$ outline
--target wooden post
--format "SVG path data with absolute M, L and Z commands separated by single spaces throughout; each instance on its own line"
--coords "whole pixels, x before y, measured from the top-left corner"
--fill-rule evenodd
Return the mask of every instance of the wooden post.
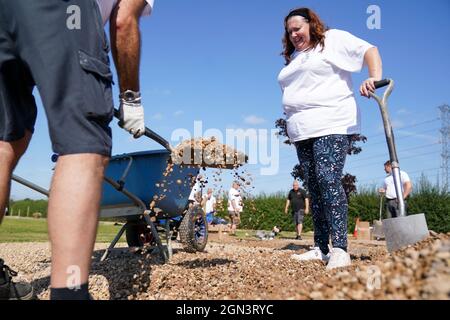
M 220 224 L 219 226 L 218 235 L 218 239 L 221 240 L 222 240 L 222 238 L 223 232 L 222 234 L 223 228 L 223 224 Z

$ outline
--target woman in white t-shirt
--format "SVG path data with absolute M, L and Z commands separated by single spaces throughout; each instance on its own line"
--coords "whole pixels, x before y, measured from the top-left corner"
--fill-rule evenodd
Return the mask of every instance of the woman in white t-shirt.
M 302 255 L 293 255 L 293 259 L 302 260 L 320 259 L 328 262 L 327 269 L 350 265 L 350 257 L 347 251 L 347 225 L 348 205 L 346 196 L 341 183 L 342 173 L 353 135 L 360 133 L 360 119 L 359 110 L 354 97 L 351 73 L 361 70 L 365 62 L 368 66 L 370 76 L 360 87 L 360 94 L 367 97 L 375 90 L 374 82 L 382 79 L 381 60 L 377 48 L 345 31 L 333 29 L 327 29 L 318 16 L 309 8 L 300 8 L 291 11 L 284 20 L 285 32 L 283 41 L 284 49 L 283 54 L 286 64 L 279 74 L 278 80 L 283 93 L 283 105 L 286 116 L 287 132 L 291 142 L 295 144 L 304 180 L 311 197 L 314 228 L 315 249 Z M 328 245 L 330 237 L 334 248 L 330 252 Z

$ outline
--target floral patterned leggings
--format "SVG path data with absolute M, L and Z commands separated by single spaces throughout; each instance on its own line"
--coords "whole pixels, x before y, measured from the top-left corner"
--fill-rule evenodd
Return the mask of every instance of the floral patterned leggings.
M 309 191 L 311 198 L 312 213 L 314 228 L 314 236 L 315 246 L 318 246 L 325 255 L 329 252 L 328 246 L 330 235 L 333 247 L 347 250 L 347 227 L 348 205 L 346 196 L 341 181 L 344 166 L 347 153 L 350 146 L 351 135 L 329 135 L 324 137 L 313 138 L 295 143 L 300 164 L 304 177 L 305 186 Z

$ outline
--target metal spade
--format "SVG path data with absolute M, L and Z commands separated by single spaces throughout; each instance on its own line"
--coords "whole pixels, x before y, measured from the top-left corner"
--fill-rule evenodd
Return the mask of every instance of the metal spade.
M 392 172 L 399 209 L 399 216 L 394 218 L 384 219 L 382 224 L 387 246 L 389 253 L 410 245 L 412 245 L 424 239 L 429 236 L 429 232 L 424 213 L 407 215 L 405 207 L 405 203 L 403 197 L 399 163 L 396 150 L 393 131 L 388 112 L 387 101 L 394 87 L 394 82 L 391 78 L 375 82 L 376 89 L 383 87 L 388 86 L 381 98 L 372 92 L 370 96 L 374 98 L 379 105 L 383 122 L 389 153 L 392 168 Z

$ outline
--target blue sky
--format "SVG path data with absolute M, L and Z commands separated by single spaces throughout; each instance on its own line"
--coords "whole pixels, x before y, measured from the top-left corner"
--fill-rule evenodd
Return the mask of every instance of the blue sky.
M 450 104 L 450 58 L 450 2 L 446 0 L 416 1 L 366 1 L 356 0 L 338 1 L 318 0 L 314 1 L 214 0 L 156 0 L 153 15 L 141 20 L 142 39 L 141 84 L 147 126 L 169 139 L 176 128 L 185 128 L 193 133 L 195 120 L 202 120 L 204 129 L 216 128 L 224 132 L 228 128 L 274 129 L 274 121 L 282 116 L 281 94 L 276 78 L 283 65 L 281 39 L 283 32 L 283 19 L 290 9 L 300 6 L 307 6 L 315 10 L 329 27 L 348 31 L 377 46 L 382 56 L 385 76 L 395 79 L 396 85 L 390 101 L 390 112 L 394 125 L 401 168 L 415 178 L 424 172 L 434 183 L 439 173 L 441 144 L 439 138 L 440 121 L 437 107 L 445 103 Z M 348 157 L 345 171 L 355 174 L 362 185 L 380 184 L 384 175 L 382 164 L 388 157 L 379 110 L 375 102 L 358 96 L 357 100 L 362 110 L 363 134 L 369 138 L 360 155 Z M 35 135 L 28 151 L 14 173 L 48 187 L 52 173 L 51 148 L 44 113 L 40 108 Z M 290 171 L 297 161 L 293 147 L 280 145 L 280 168 L 278 174 L 271 176 L 259 176 L 260 165 L 251 165 L 246 169 L 254 175 L 254 193 L 287 191 L 291 183 Z M 113 122 L 113 154 L 160 148 L 157 144 L 144 138 L 135 141 Z M 370 15 L 366 11 L 369 5 L 378 5 L 381 10 L 381 30 L 369 30 L 365 24 Z M 14 184 L 12 190 L 12 198 L 40 198 L 40 195 Z M 367 69 L 353 76 L 355 89 L 367 75 Z M 231 174 L 225 173 L 225 189 L 231 178 Z M 118 93 L 115 87 L 116 102 Z

